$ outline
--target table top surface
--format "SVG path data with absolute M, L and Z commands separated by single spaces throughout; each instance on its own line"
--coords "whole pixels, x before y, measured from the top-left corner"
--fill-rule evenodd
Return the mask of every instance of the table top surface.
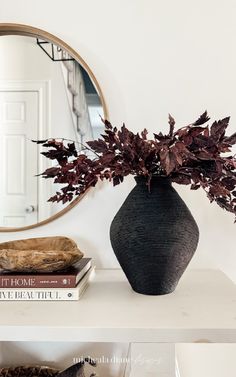
M 187 270 L 174 293 L 162 296 L 149 296 L 141 295 L 132 291 L 123 272 L 118 269 L 96 270 L 93 280 L 79 301 L 40 302 L 30 301 L 19 302 L 15 301 L 0 302 L 0 341 L 16 341 L 20 340 L 45 341 L 83 341 L 106 342 L 166 342 L 170 343 L 189 342 L 236 342 L 236 286 L 223 272 L 216 270 Z

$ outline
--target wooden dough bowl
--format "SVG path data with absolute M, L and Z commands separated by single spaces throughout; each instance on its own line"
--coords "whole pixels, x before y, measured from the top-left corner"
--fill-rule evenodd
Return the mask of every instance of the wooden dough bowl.
M 0 244 L 0 270 L 11 272 L 15 272 L 42 273 L 63 270 L 71 266 L 77 262 L 83 257 L 83 253 L 78 248 L 75 242 L 69 238 L 58 236 L 56 237 L 52 237 L 36 238 L 5 242 Z
M 0 377 L 55 377 L 61 372 L 57 369 L 41 366 L 19 366 L 17 367 L 8 367 L 0 368 Z
M 8 367 L 0 368 L 0 377 L 86 377 L 84 376 L 91 377 L 96 377 L 96 373 L 92 372 L 92 375 L 88 369 L 87 371 L 88 373 L 85 372 L 85 362 L 79 362 L 67 368 L 61 371 L 61 370 L 49 367 L 43 366 L 26 366 Z M 88 361 L 89 365 L 96 366 L 93 362 Z

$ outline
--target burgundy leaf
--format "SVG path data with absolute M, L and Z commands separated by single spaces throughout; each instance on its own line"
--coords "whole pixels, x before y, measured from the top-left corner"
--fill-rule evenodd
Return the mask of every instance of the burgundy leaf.
M 145 140 L 147 140 L 147 136 L 148 132 L 146 128 L 141 132 L 142 139 L 143 138 Z
M 58 176 L 56 175 L 60 172 L 60 168 L 56 167 L 52 167 L 47 169 L 41 174 L 44 176 L 48 178 L 52 178 L 56 176 Z
M 104 140 L 100 139 L 92 141 L 88 141 L 87 143 L 89 146 L 90 147 L 97 153 L 102 153 L 106 152 L 108 148 L 107 149 L 107 145 Z
M 179 184 L 189 185 L 191 182 L 191 177 L 183 174 L 179 174 L 177 175 L 173 175 L 171 178 L 172 181 Z
M 172 137 L 174 129 L 175 123 L 175 121 L 173 117 L 169 114 L 169 118 L 168 122 L 170 127 L 169 133 L 169 137 L 170 136 Z
M 230 117 L 227 117 L 223 119 L 218 121 L 215 121 L 212 125 L 210 129 L 211 136 L 214 140 L 218 141 L 224 136 L 226 128 L 227 128 L 229 121 Z
M 115 156 L 114 152 L 106 152 L 108 153 L 104 154 L 105 155 L 101 157 L 101 161 L 100 161 L 103 165 L 107 165 L 112 162 L 115 158 Z
M 157 134 L 155 133 L 153 134 L 155 139 L 161 141 L 169 140 L 170 139 L 168 135 L 163 135 L 162 132 L 160 132 Z
M 119 175 L 117 175 L 113 177 L 113 185 L 115 186 L 119 184 L 123 181 L 123 177 Z
M 167 177 L 175 168 L 176 166 L 176 161 L 174 153 L 172 151 L 166 150 L 168 151 L 162 151 L 164 152 L 160 155 L 161 161 L 162 166 L 166 172 Z
M 184 144 L 187 146 L 191 145 L 193 141 L 193 137 L 191 135 L 187 134 L 185 136 L 184 134 L 182 139 Z
M 44 144 L 49 140 L 47 139 L 43 140 L 30 140 L 33 142 L 37 144 Z
M 198 120 L 194 122 L 193 125 L 198 126 L 196 125 L 201 125 L 207 122 L 210 118 L 207 113 L 207 111 L 206 111 L 197 119 Z
M 208 125 L 203 132 L 203 135 L 208 138 L 209 138 L 210 133 Z
M 201 150 L 201 151 L 196 153 L 196 157 L 199 159 L 204 160 L 215 160 L 214 156 L 211 153 L 204 149 L 205 150 Z
M 219 184 L 215 184 L 210 187 L 209 193 L 213 196 L 225 196 L 229 195 L 229 190 L 228 190 L 220 184 L 218 183 Z
M 188 133 L 190 129 L 190 127 L 188 126 L 184 127 L 183 127 L 175 132 L 175 136 L 176 135 L 180 138 L 182 138 L 187 135 L 188 135 Z
M 226 137 L 225 136 L 224 141 L 230 145 L 232 145 L 236 144 L 236 131 L 235 133 L 228 137 Z
M 218 198 L 215 199 L 218 205 L 222 208 L 230 212 L 235 212 L 234 208 L 233 207 L 230 203 L 231 202 L 228 202 L 226 198 L 220 198 L 222 197 Z
M 110 122 L 106 119 L 103 119 L 101 116 L 101 121 L 104 123 L 105 127 L 105 129 L 109 130 L 113 130 L 111 129 L 113 128 Z
M 187 152 L 188 154 L 188 149 L 187 149 L 185 144 L 182 142 L 179 141 L 175 143 L 175 148 L 180 152 L 186 153 Z
M 197 137 L 196 136 L 201 134 L 201 133 L 205 132 L 205 127 L 195 126 L 197 127 L 192 127 L 189 131 L 189 135 L 193 137 Z
M 234 189 L 236 186 L 236 177 L 226 177 L 221 180 L 221 181 L 223 185 L 226 189 L 230 191 L 234 190 Z
M 215 201 L 221 207 L 236 214 L 236 160 L 231 151 L 231 146 L 236 143 L 236 133 L 228 137 L 225 134 L 229 121 L 229 117 L 215 122 L 211 126 L 201 127 L 210 119 L 205 111 L 196 122 L 174 132 L 175 122 L 171 115 L 168 120 L 170 128 L 168 134 L 158 133 L 154 134 L 153 140 L 148 140 L 146 127 L 140 134 L 132 132 L 123 124 L 121 128 L 113 127 L 109 121 L 102 119 L 105 127 L 104 133 L 99 139 L 87 142 L 83 147 L 82 153 L 78 150 L 74 142 L 67 141 L 63 139 L 49 139 L 36 142 L 46 149 L 42 154 L 48 159 L 56 161 L 57 166 L 50 167 L 41 174 L 43 178 L 52 179 L 54 183 L 62 185 L 60 190 L 50 198 L 50 202 L 60 202 L 65 203 L 86 192 L 87 189 L 96 185 L 99 179 L 112 181 L 114 186 L 120 184 L 128 174 L 146 177 L 149 184 L 153 175 L 168 177 L 173 182 L 190 186 L 193 191 L 203 187 L 210 201 Z M 94 152 L 94 156 L 89 159 L 87 151 Z M 224 156 L 225 151 L 231 154 Z

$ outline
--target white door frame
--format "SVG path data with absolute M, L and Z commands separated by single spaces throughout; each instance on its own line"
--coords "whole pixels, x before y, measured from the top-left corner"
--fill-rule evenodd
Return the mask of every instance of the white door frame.
M 51 132 L 51 84 L 50 80 L 0 80 L 0 92 L 13 91 L 23 91 L 38 92 L 38 107 L 39 111 L 38 128 L 38 134 L 37 138 L 42 140 L 50 137 Z M 38 182 L 38 197 L 38 222 L 46 219 L 50 217 L 49 206 L 45 205 L 50 195 L 49 187 L 43 181 L 43 179 L 39 179 Z M 38 160 L 38 172 L 42 172 L 48 167 L 46 159 L 39 153 Z

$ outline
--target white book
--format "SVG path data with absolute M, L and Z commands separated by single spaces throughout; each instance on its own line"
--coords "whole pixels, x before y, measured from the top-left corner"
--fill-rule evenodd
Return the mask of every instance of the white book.
M 93 278 L 95 272 L 95 268 L 93 265 L 80 281 L 77 286 L 78 287 L 72 288 L 43 288 L 37 289 L 39 288 L 25 289 L 0 289 L 0 301 L 74 301 L 79 300 Z

